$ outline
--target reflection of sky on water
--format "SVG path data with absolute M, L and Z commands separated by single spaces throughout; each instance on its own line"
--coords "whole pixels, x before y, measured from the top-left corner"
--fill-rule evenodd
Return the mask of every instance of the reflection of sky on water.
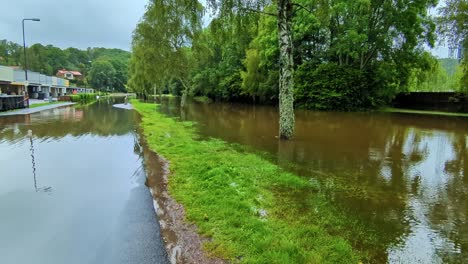
M 460 249 L 457 248 L 454 242 L 448 239 L 438 232 L 430 227 L 430 223 L 426 215 L 428 210 L 419 199 L 410 198 L 409 205 L 410 217 L 414 219 L 410 221 L 411 231 L 406 237 L 402 238 L 403 241 L 397 245 L 389 248 L 388 251 L 388 262 L 391 263 L 445 263 L 440 257 L 437 251 L 444 251 L 452 253 L 460 253 Z
M 468 119 L 464 118 L 426 115 L 390 114 L 374 112 L 356 113 L 296 111 L 296 135 L 291 141 L 280 141 L 276 138 L 278 113 L 275 107 L 234 104 L 189 104 L 187 112 L 183 116 L 176 101 L 168 100 L 161 105 L 161 111 L 172 116 L 195 122 L 202 136 L 220 138 L 227 141 L 247 145 L 266 154 L 268 158 L 287 169 L 307 178 L 315 178 L 322 182 L 332 182 L 336 188 L 334 202 L 352 217 L 358 218 L 366 228 L 369 235 L 378 239 L 363 246 L 372 255 L 370 263 L 383 263 L 387 261 L 399 263 L 431 263 L 439 261 L 445 263 L 459 263 L 468 258 L 468 163 Z M 362 241 L 354 241 L 357 245 Z
M 441 253 L 462 253 L 455 242 L 445 236 L 439 229 L 440 227 L 433 224 L 429 218 L 431 208 L 441 200 L 447 199 L 446 195 L 447 187 L 452 176 L 446 173 L 445 168 L 447 162 L 457 158 L 453 147 L 449 139 L 452 135 L 448 133 L 436 131 L 428 133 L 413 128 L 409 130 L 403 146 L 403 157 L 409 160 L 408 167 L 405 171 L 405 176 L 408 180 L 408 189 L 410 193 L 406 212 L 406 216 L 410 225 L 410 229 L 409 233 L 398 239 L 399 243 L 388 248 L 388 259 L 389 263 L 445 263 L 440 256 Z M 388 165 L 382 167 L 381 174 L 388 182 L 392 178 L 391 169 Z M 421 153 L 421 160 L 412 163 L 410 157 L 416 153 Z M 450 221 L 444 221 L 444 225 L 450 225 Z
M 106 104 L 100 104 L 99 102 L 85 109 L 76 109 L 72 107 L 50 110 L 26 116 L 0 117 L 0 263 L 115 263 L 100 260 L 102 256 L 110 256 L 116 246 L 125 245 L 119 236 L 126 231 L 117 226 L 127 221 L 125 212 L 129 206 L 134 190 L 144 185 L 144 174 L 135 174 L 142 166 L 139 154 L 134 152 L 135 142 L 133 112 L 117 110 Z M 32 143 L 27 130 L 32 130 Z

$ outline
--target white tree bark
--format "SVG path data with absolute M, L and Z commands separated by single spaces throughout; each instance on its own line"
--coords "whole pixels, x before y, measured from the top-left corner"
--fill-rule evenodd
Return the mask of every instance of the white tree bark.
M 294 132 L 295 121 L 294 110 L 294 100 L 293 91 L 294 87 L 293 72 L 293 50 L 291 26 L 292 12 L 292 5 L 291 0 L 278 0 L 278 28 L 280 57 L 279 59 L 280 63 L 279 86 L 279 135 L 281 139 L 287 139 L 291 138 Z

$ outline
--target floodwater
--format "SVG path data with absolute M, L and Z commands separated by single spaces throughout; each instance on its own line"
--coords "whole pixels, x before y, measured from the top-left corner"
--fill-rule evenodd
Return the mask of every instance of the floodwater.
M 160 111 L 171 116 L 196 122 L 202 136 L 219 138 L 231 142 L 249 146 L 285 168 L 305 177 L 314 178 L 336 187 L 337 191 L 334 201 L 336 205 L 351 216 L 356 217 L 368 228 L 369 232 L 377 235 L 377 243 L 367 248 L 372 254 L 371 263 L 468 263 L 468 118 L 389 113 L 354 113 L 296 111 L 296 133 L 294 139 L 287 141 L 280 141 L 276 138 L 278 129 L 276 108 L 267 106 L 256 106 L 233 104 L 189 104 L 187 111 L 181 111 L 176 100 L 165 98 Z
M 111 107 L 114 101 L 105 99 L 84 108 L 69 107 L 59 108 L 25 116 L 0 117 L 0 264 L 43 263 L 51 264 L 76 263 L 167 263 L 167 258 L 159 232 L 159 226 L 153 207 L 153 200 L 146 185 L 146 177 L 138 135 L 136 131 L 138 117 L 135 112 Z M 28 130 L 32 130 L 32 137 L 28 137 Z

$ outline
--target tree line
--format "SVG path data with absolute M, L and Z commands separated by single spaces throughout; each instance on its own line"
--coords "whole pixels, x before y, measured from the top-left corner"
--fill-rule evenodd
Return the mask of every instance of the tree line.
M 131 56 L 130 52 L 118 49 L 96 48 L 89 48 L 82 50 L 72 47 L 63 49 L 50 45 L 34 44 L 26 49 L 29 70 L 36 71 L 48 75 L 55 76 L 58 70 L 64 69 L 78 71 L 86 77 L 82 80 L 77 80 L 73 83 L 78 86 L 88 86 L 102 90 L 126 91 L 126 87 L 128 75 L 128 63 Z M 0 40 L 0 65 L 15 66 L 19 66 L 24 67 L 24 56 L 23 47 L 16 43 L 5 40 Z
M 129 75 L 129 87 L 139 94 L 168 93 L 182 95 L 182 104 L 187 95 L 206 96 L 216 100 L 267 103 L 278 103 L 280 112 L 280 135 L 285 138 L 291 137 L 294 125 L 293 106 L 321 110 L 356 110 L 376 107 L 386 104 L 399 92 L 412 90 L 428 82 L 435 72 L 440 72 L 440 62 L 425 50 L 425 46 L 434 47 L 438 36 L 446 38 L 451 44 L 466 39 L 466 0 L 448 0 L 446 5 L 439 9 L 439 16 L 431 16 L 429 11 L 437 5 L 437 0 L 362 0 L 358 1 L 336 0 L 299 0 L 255 1 L 209 0 L 206 8 L 197 1 L 175 0 L 151 0 L 141 21 L 134 30 Z M 456 90 L 467 89 L 466 81 L 454 84 Z M 213 19 L 203 28 L 203 20 L 208 15 Z M 465 66 L 462 71 L 463 76 L 468 75 Z M 463 60 L 461 65 L 467 65 L 467 61 Z

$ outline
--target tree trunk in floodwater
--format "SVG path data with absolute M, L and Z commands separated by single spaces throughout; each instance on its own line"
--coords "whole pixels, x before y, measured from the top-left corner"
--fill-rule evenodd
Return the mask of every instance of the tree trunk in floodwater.
M 181 78 L 179 79 L 181 83 L 184 88 L 182 92 L 181 103 L 181 108 L 185 108 L 187 99 L 187 95 L 189 91 L 189 88 Z
M 187 93 L 185 89 L 184 89 L 182 93 L 181 102 L 181 108 L 185 108 L 186 104 L 187 97 Z
M 281 139 L 288 139 L 293 136 L 295 123 L 293 90 L 294 86 L 293 73 L 293 50 L 291 25 L 292 11 L 292 5 L 291 0 L 278 0 L 278 31 L 280 55 L 279 59 L 280 63 L 279 86 L 279 135 Z

